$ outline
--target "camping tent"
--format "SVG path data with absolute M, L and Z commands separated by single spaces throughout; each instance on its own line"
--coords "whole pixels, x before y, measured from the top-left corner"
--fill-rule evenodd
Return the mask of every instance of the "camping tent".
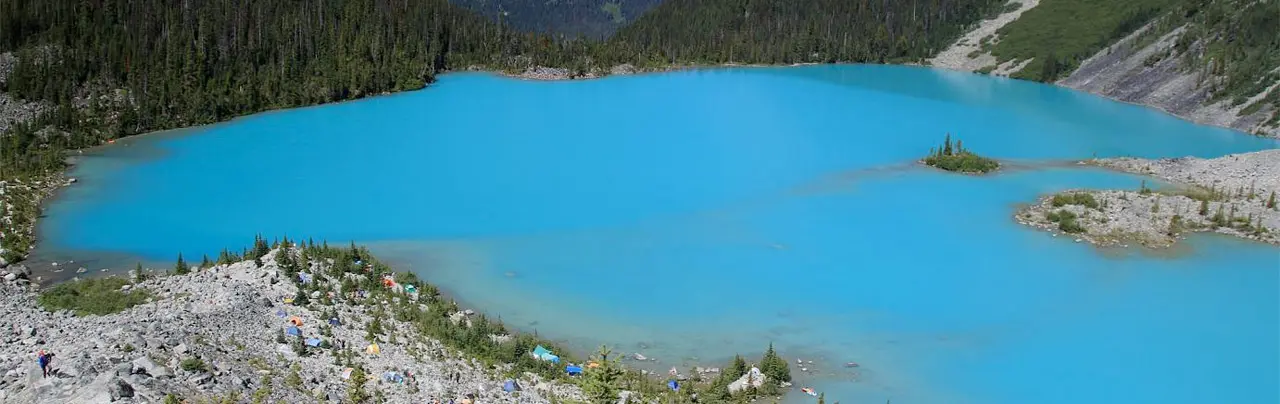
M 299 273 L 298 276 L 300 282 L 304 284 L 310 284 L 312 281 L 312 275 L 307 273 Z
M 286 333 L 291 336 L 301 336 L 301 332 L 300 329 L 294 326 L 291 326 L 286 329 Z
M 282 309 L 278 309 L 276 312 L 276 316 L 280 318 L 285 318 L 287 317 L 287 313 L 286 311 Z
M 580 366 L 573 365 L 570 365 L 566 366 L 566 371 L 568 375 L 574 376 L 581 375 L 581 374 L 583 370 Z
M 383 373 L 383 379 L 388 382 L 397 383 L 404 383 L 404 378 L 400 373 L 392 371 L 388 371 Z
M 347 368 L 345 369 L 344 369 L 341 375 L 341 378 L 345 380 L 350 378 L 351 375 L 353 371 L 353 368 Z
M 331 326 L 336 326 L 340 325 L 340 321 L 337 317 L 333 317 L 328 320 L 328 324 Z
M 503 389 L 506 392 L 514 392 L 522 390 L 521 386 L 515 380 L 509 379 L 504 382 Z
M 316 338 L 309 338 L 305 340 L 305 344 L 308 346 L 316 347 L 320 346 L 321 342 L 322 342 L 320 339 Z
M 375 343 L 371 343 L 373 344 L 368 345 L 366 349 L 366 353 L 368 354 L 375 355 L 380 354 L 380 347 Z
M 295 326 L 302 326 L 303 322 L 301 318 L 297 316 L 292 316 L 288 321 Z
M 555 355 L 551 351 L 540 345 L 538 345 L 532 353 L 533 357 L 540 360 L 553 362 L 554 363 L 559 363 L 559 357 Z
M 668 388 L 673 391 L 679 391 L 679 385 L 677 381 L 675 380 L 669 380 L 667 384 Z
M 416 286 L 408 284 L 407 283 L 404 287 L 405 292 L 409 294 L 417 294 L 418 292 Z

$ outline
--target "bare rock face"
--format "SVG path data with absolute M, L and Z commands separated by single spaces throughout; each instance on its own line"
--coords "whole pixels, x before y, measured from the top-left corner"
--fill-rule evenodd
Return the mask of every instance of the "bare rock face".
M 1240 105 L 1233 105 L 1227 100 L 1211 101 L 1212 96 L 1206 83 L 1216 79 L 1183 65 L 1181 55 L 1175 52 L 1175 44 L 1187 31 L 1183 28 L 1174 29 L 1148 45 L 1139 46 L 1138 41 L 1150 26 L 1141 29 L 1084 61 L 1077 70 L 1057 84 L 1124 101 L 1151 106 L 1199 123 L 1226 127 L 1273 137 L 1280 137 L 1280 127 L 1266 125 L 1265 121 L 1271 116 L 1272 107 L 1266 106 L 1250 114 L 1241 114 L 1245 107 L 1265 94 Z M 1200 52 L 1201 46 L 1192 45 L 1192 52 Z M 1269 91 L 1276 91 L 1275 85 Z

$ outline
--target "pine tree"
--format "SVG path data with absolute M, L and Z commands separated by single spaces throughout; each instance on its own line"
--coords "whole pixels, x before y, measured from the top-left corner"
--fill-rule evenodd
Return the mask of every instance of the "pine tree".
M 202 268 L 208 268 L 212 266 L 212 263 L 209 258 L 207 254 L 204 254 L 200 266 Z
M 1277 205 L 1276 200 L 1276 192 L 1273 190 L 1270 194 L 1270 195 L 1267 202 L 1266 207 L 1269 208 L 1275 209 Z
M 146 280 L 146 276 L 143 269 L 141 263 L 137 263 L 134 272 L 134 283 L 140 283 Z
M 228 249 L 224 248 L 220 253 L 218 261 L 218 265 L 228 265 L 233 264 L 236 260 L 232 256 Z
M 581 389 L 591 403 L 611 403 L 617 401 L 618 397 L 619 385 L 624 374 L 616 358 L 612 360 L 608 359 L 611 352 L 607 346 L 601 346 L 594 358 L 600 366 L 586 372 L 586 380 Z
M 265 239 L 260 234 L 255 236 L 254 244 L 252 249 L 246 256 L 252 258 L 256 260 L 266 255 L 270 250 L 270 248 Z
M 1203 199 L 1200 206 L 1199 213 L 1202 216 L 1207 216 L 1209 211 L 1209 204 L 1208 199 Z
M 185 261 L 181 253 L 179 253 L 178 256 L 174 271 L 175 273 L 180 275 L 189 273 L 189 267 Z
M 818 404 L 825 404 L 825 393 L 819 393 L 818 401 Z
M 943 150 L 942 154 L 948 156 L 953 155 L 953 151 L 952 147 L 951 138 L 949 133 L 947 133 L 944 141 Z
M 747 373 L 748 369 L 747 364 L 744 359 L 739 355 L 735 355 L 735 357 L 730 368 L 728 369 L 727 374 L 730 379 L 736 379 Z
M 370 395 L 364 389 L 364 384 L 368 381 L 365 373 L 361 366 L 355 366 L 348 381 L 347 396 L 348 401 L 352 403 L 363 403 L 369 401 Z
M 760 365 L 762 373 L 768 376 L 769 380 L 775 384 L 783 382 L 790 382 L 791 380 L 788 363 L 783 359 L 777 355 L 771 342 L 768 348 L 761 360 Z

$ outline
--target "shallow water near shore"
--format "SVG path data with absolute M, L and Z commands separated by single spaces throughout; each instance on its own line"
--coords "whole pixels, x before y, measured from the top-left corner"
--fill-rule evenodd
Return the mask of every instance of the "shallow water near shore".
M 86 156 L 71 174 L 81 179 L 49 205 L 35 260 L 98 259 L 93 266 L 125 268 L 142 259 L 163 265 L 182 250 L 188 259 L 247 244 L 255 233 L 358 242 L 519 329 L 566 341 L 581 352 L 603 343 L 658 359 L 647 368 L 718 366 L 736 352 L 757 356 L 771 340 L 786 356 L 815 362 L 792 366 L 793 374 L 832 400 L 905 403 L 1280 402 L 1280 249 L 1221 237 L 1194 236 L 1176 257 L 1108 253 L 1014 223 L 1014 205 L 1066 188 L 1137 188 L 1142 178 L 1083 167 L 1037 166 L 1034 162 L 1112 156 L 1205 157 L 1278 147 L 1275 141 L 1180 121 L 1165 114 L 1051 86 L 954 72 L 896 66 L 808 66 L 687 71 L 577 82 L 529 82 L 481 74 L 451 74 L 424 90 L 347 103 L 260 114 L 217 125 L 125 140 Z M 946 174 L 912 165 L 949 131 L 978 153 L 1031 165 L 985 177 Z M 809 402 L 796 391 L 786 401 Z

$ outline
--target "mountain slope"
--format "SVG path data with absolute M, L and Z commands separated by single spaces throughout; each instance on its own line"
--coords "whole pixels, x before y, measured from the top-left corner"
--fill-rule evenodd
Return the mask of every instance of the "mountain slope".
M 634 20 L 663 0 L 451 0 L 451 2 L 482 14 L 491 18 L 498 19 L 516 29 L 523 31 L 562 34 L 569 37 L 581 35 L 590 38 L 603 38 L 609 36 L 620 27 Z
M 983 21 L 984 29 L 974 30 L 930 62 L 937 67 L 984 72 L 1058 84 L 1126 101 L 1152 106 L 1198 122 L 1229 127 L 1252 133 L 1280 137 L 1280 28 L 1280 2 L 1255 0 L 1137 0 L 1125 3 L 1094 0 L 1039 0 L 1036 6 L 1018 15 L 1006 14 L 996 19 L 1002 24 L 994 33 L 989 26 L 997 21 Z
M 1280 137 L 1280 3 L 1239 0 L 1200 1 L 1196 0 L 1181 5 L 1149 23 L 1140 30 L 1091 57 L 1059 84 L 1127 101 L 1150 105 L 1198 122 L 1229 127 L 1256 134 Z
M 982 17 L 1004 2 L 999 0 L 927 0 L 889 1 L 803 0 L 667 0 L 632 24 L 620 30 L 611 41 L 610 51 L 621 52 L 620 56 L 641 58 L 641 62 L 748 63 L 785 63 L 846 61 L 863 62 L 918 61 L 939 51 Z

